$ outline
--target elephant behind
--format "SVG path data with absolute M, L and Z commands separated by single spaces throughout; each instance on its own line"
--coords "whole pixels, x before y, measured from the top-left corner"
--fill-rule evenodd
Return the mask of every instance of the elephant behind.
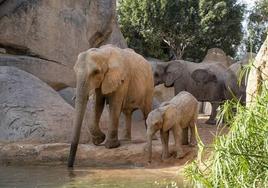
M 174 86 L 175 91 L 175 95 L 182 91 L 187 91 L 196 97 L 198 101 L 203 102 L 211 102 L 215 110 L 218 102 L 224 100 L 224 95 L 223 91 L 224 87 L 224 78 L 223 74 L 227 68 L 220 63 L 195 63 L 181 60 L 173 61 L 158 63 L 154 66 L 154 80 L 156 85 L 164 83 L 165 87 L 170 87 Z M 216 114 L 212 113 L 207 123 L 211 124 L 215 124 L 215 118 Z
M 215 124 L 216 110 L 221 103 L 227 98 L 227 95 L 231 97 L 230 92 L 235 93 L 239 93 L 237 86 L 238 85 L 233 83 L 237 83 L 237 78 L 232 71 L 226 71 L 229 69 L 221 62 L 208 62 L 196 63 L 180 60 L 174 60 L 176 61 L 162 62 L 158 62 L 153 65 L 154 73 L 154 84 L 157 85 L 164 83 L 165 87 L 170 87 L 174 86 L 175 95 L 182 91 L 186 91 L 192 94 L 198 101 L 203 102 L 210 102 L 212 105 L 212 111 L 210 117 L 206 122 L 208 124 Z M 187 128 L 183 130 L 183 144 L 188 144 L 187 138 L 188 136 L 188 130 Z M 232 81 L 230 85 L 226 82 L 227 78 Z M 232 91 L 228 90 L 231 88 Z
M 147 133 L 148 160 L 150 163 L 152 156 L 152 138 L 157 131 L 160 130 L 161 139 L 162 143 L 162 159 L 169 157 L 168 145 L 169 139 L 169 131 L 172 130 L 174 137 L 175 143 L 175 147 L 177 158 L 182 158 L 184 155 L 181 144 L 182 140 L 181 134 L 183 128 L 190 127 L 191 132 L 190 141 L 190 145 L 196 145 L 195 130 L 195 126 L 197 122 L 198 112 L 198 102 L 194 96 L 186 91 L 182 91 L 169 101 L 167 102 L 163 102 L 160 107 L 150 112 L 146 121 L 148 126 Z
M 106 137 L 105 146 L 107 148 L 111 148 L 118 147 L 120 144 L 118 140 L 118 131 L 119 117 L 122 111 L 124 113 L 126 121 L 125 138 L 130 140 L 131 136 L 131 116 L 133 111 L 137 109 L 141 109 L 146 119 L 152 107 L 153 90 L 154 88 L 152 69 L 149 63 L 141 56 L 130 49 L 121 49 L 111 45 L 106 45 L 99 48 L 90 49 L 79 54 L 77 61 L 74 67 L 77 83 L 75 107 L 76 111 L 74 126 L 74 132 L 71 146 L 68 166 L 73 166 L 74 161 L 79 139 L 81 127 L 88 99 L 89 92 L 93 90 L 95 94 L 95 100 L 94 117 L 93 122 L 90 128 L 90 132 L 92 137 L 92 142 L 96 145 L 102 144 Z M 108 126 L 107 136 L 102 132 L 99 126 L 100 119 L 105 103 L 109 104 L 109 109 L 110 123 Z
M 238 84 L 240 75 L 240 71 L 244 65 L 248 64 L 249 60 L 254 58 L 255 54 L 250 53 L 243 57 L 241 61 L 231 64 L 231 60 L 227 56 L 221 55 L 222 61 L 216 61 L 218 57 L 214 54 L 208 51 L 208 54 L 202 63 L 195 63 L 181 60 L 165 62 L 154 62 L 152 67 L 154 71 L 154 79 L 155 85 L 163 83 L 167 87 L 174 86 L 175 91 L 175 95 L 182 91 L 188 91 L 196 97 L 198 101 L 205 102 L 210 102 L 212 105 L 212 112 L 209 119 L 206 123 L 211 124 L 215 124 L 216 110 L 220 103 L 227 99 L 232 99 L 233 97 L 242 98 L 242 101 L 244 101 L 245 91 L 245 75 L 242 79 L 242 85 Z M 219 49 L 211 49 L 211 51 L 216 51 L 218 55 L 220 53 Z

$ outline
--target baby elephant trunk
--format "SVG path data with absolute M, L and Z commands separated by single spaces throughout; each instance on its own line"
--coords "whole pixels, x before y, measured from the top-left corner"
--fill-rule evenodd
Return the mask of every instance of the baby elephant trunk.
M 147 147 L 148 151 L 148 163 L 151 163 L 152 157 L 152 139 L 153 135 L 148 135 L 147 138 L 147 145 L 148 149 Z

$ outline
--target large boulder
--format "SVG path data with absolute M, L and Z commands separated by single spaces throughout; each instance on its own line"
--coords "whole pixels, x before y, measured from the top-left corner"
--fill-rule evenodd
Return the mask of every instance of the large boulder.
M 220 63 L 227 68 L 228 67 L 233 63 L 233 61 L 231 57 L 227 56 L 223 50 L 218 48 L 212 48 L 208 50 L 206 55 L 202 62 L 205 63 L 213 63 L 217 62 Z
M 69 88 L 65 88 L 59 91 L 58 92 L 63 99 L 69 104 L 73 107 L 75 107 L 75 96 L 74 98 L 75 94 L 75 88 L 67 87 Z
M 0 141 L 23 141 L 47 143 L 58 142 L 70 142 L 72 130 L 72 123 L 74 115 L 74 109 L 62 99 L 60 95 L 45 83 L 36 77 L 28 73 L 14 67 L 0 66 Z M 86 143 L 89 139 L 89 135 L 87 130 L 87 126 L 83 126 L 83 129 L 81 137 L 81 142 Z
M 19 55 L 23 57 L 22 61 L 20 58 L 16 59 L 17 64 L 10 62 L 10 66 L 16 66 L 20 63 L 19 68 L 20 68 L 38 77 L 49 84 L 55 89 L 60 89 L 67 86 L 75 86 L 69 81 L 74 79 L 73 66 L 77 57 L 80 52 L 93 47 L 98 47 L 103 44 L 110 43 L 114 44 L 125 49 L 126 44 L 121 33 L 116 20 L 116 0 L 24 0 L 14 1 L 2 0 L 0 4 L 0 46 L 2 52 L 6 53 L 5 57 L 0 54 L 0 65 L 4 65 L 7 54 Z M 38 65 L 42 66 L 45 63 L 49 67 L 45 70 L 38 69 Z M 57 76 L 51 76 L 50 71 L 54 71 Z M 58 80 L 64 78 L 61 82 Z M 58 69 L 59 66 L 63 69 Z
M 17 55 L 2 54 L 2 56 L 0 53 L 0 66 L 13 66 L 32 74 L 48 84 L 53 88 L 57 90 L 64 88 L 67 86 L 71 86 L 75 87 L 76 82 L 75 81 L 75 75 L 72 69 L 62 64 L 42 59 L 34 57 Z
M 247 86 L 246 91 L 247 95 L 246 97 L 247 105 L 255 101 L 256 97 L 260 92 L 264 84 L 267 84 L 268 76 L 268 37 L 267 37 L 257 55 L 254 61 L 249 74 L 248 77 Z

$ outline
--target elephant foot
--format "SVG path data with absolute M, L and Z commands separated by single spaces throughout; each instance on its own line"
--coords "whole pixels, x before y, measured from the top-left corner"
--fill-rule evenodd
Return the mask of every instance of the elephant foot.
M 209 119 L 204 123 L 211 125 L 215 125 L 216 124 L 216 120 L 214 119 Z
M 120 146 L 120 143 L 118 139 L 114 140 L 108 140 L 105 142 L 105 146 L 107 149 L 116 148 Z
M 92 141 L 94 145 L 99 145 L 104 141 L 106 137 L 104 133 L 103 135 L 102 131 L 101 133 L 93 135 L 92 133 Z

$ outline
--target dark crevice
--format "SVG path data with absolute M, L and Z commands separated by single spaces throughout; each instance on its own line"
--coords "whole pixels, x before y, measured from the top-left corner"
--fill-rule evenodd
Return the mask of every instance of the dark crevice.
M 37 58 L 48 61 L 53 62 L 59 64 L 63 66 L 67 66 L 66 65 L 60 62 L 46 58 L 37 54 L 33 54 L 31 55 L 26 55 L 28 56 Z
M 27 48 L 23 46 L 21 46 L 14 44 L 10 45 L 12 44 L 1 44 L 0 42 L 0 48 L 1 48 L 5 49 L 8 54 L 17 55 L 26 55 L 30 54 L 30 52 L 29 48 Z
M 99 47 L 100 47 L 103 42 L 109 38 L 112 32 L 113 31 L 109 31 L 105 33 L 97 32 L 93 35 L 89 41 L 90 46 L 98 48 Z
M 1 44 L 0 42 L 0 48 L 1 48 L 5 49 L 7 54 L 16 55 L 21 55 L 31 57 L 37 58 L 39 59 L 48 61 L 53 62 L 59 64 L 63 66 L 67 66 L 66 65 L 60 62 L 53 60 L 47 58 L 35 53 L 31 52 L 30 49 L 24 46 L 22 46 L 11 44 L 13 45 L 9 44 Z

